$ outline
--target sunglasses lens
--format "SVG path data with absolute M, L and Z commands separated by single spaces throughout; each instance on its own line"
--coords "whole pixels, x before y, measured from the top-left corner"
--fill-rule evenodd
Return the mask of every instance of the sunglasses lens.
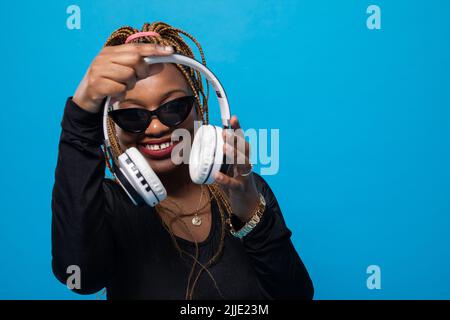
M 145 131 L 149 124 L 150 120 L 150 116 L 147 110 L 143 109 L 132 108 L 128 109 L 120 109 L 108 112 L 112 118 L 117 125 L 124 130 L 133 133 L 140 133 Z
M 191 110 L 193 106 L 194 100 L 194 96 L 188 96 L 175 99 L 166 103 L 158 109 L 158 117 L 161 122 L 165 125 L 171 127 L 178 125 L 184 121 L 188 117 Z

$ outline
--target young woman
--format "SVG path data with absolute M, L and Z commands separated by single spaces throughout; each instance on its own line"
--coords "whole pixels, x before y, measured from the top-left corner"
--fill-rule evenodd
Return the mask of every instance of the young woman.
M 245 163 L 232 165 L 227 174 L 217 173 L 214 184 L 206 185 L 194 184 L 190 178 L 188 164 L 174 164 L 170 152 L 174 146 L 170 134 L 176 129 L 182 128 L 194 135 L 194 118 L 208 123 L 207 96 L 204 91 L 200 74 L 189 68 L 169 63 L 149 65 L 142 58 L 178 53 L 194 58 L 194 54 L 181 35 L 189 37 L 199 49 L 202 61 L 206 65 L 201 47 L 191 35 L 164 23 L 159 22 L 144 25 L 141 31 L 130 27 L 122 27 L 111 34 L 103 49 L 93 61 L 73 96 L 67 100 L 63 118 L 52 203 L 52 263 L 54 275 L 65 284 L 69 276 L 68 267 L 75 265 L 80 269 L 80 287 L 73 290 L 86 295 L 106 288 L 108 299 L 312 299 L 313 287 L 309 275 L 290 240 L 291 232 L 286 225 L 276 199 L 270 188 L 262 177 L 251 171 L 248 159 L 250 146 L 245 142 L 245 151 L 237 150 L 242 136 L 224 133 L 224 153 L 231 159 L 244 152 Z M 147 206 L 135 206 L 117 181 L 105 178 L 105 164 L 115 161 L 118 154 L 130 147 L 137 147 L 161 181 L 167 191 L 167 198 L 154 207 Z M 119 109 L 170 109 L 175 121 L 153 115 L 147 127 L 141 132 L 131 132 L 129 119 L 108 118 L 114 159 L 106 159 L 103 150 L 102 109 L 108 95 L 119 104 Z M 233 129 L 240 128 L 237 116 L 232 116 L 230 124 Z M 187 139 L 178 143 L 189 143 Z

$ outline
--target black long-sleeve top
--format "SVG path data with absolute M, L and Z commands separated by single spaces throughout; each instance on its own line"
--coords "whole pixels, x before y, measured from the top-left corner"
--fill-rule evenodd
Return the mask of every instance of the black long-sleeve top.
M 73 291 L 83 294 L 95 293 L 106 286 L 108 299 L 184 299 L 190 270 L 193 261 L 180 256 L 171 237 L 153 207 L 135 207 L 124 191 L 113 180 L 105 178 L 105 161 L 101 146 L 103 141 L 101 113 L 96 114 L 85 111 L 68 98 L 65 106 L 52 199 L 52 268 L 57 279 L 65 284 L 72 272 L 67 270 L 68 266 L 77 265 L 81 272 L 81 288 Z M 266 209 L 259 223 L 242 241 L 228 233 L 225 237 L 222 256 L 209 269 L 219 289 L 220 294 L 207 272 L 203 272 L 194 291 L 193 299 L 311 299 L 313 295 L 313 285 L 306 269 L 290 240 L 291 232 L 287 227 L 276 199 L 269 186 L 261 176 L 254 173 L 258 189 L 266 199 Z M 221 224 L 217 203 L 211 199 L 212 224 L 210 233 L 206 240 L 199 244 L 199 260 L 205 264 L 218 249 Z M 194 254 L 196 246 L 191 242 L 175 236 L 182 249 Z

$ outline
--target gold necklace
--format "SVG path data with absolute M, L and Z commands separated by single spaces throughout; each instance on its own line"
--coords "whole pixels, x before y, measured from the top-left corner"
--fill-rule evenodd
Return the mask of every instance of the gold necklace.
M 185 214 L 181 214 L 183 213 L 183 209 L 181 207 L 176 201 L 169 198 L 166 198 L 166 200 L 174 204 L 177 208 L 180 214 L 180 215 L 177 214 L 170 209 L 165 207 L 160 204 L 158 205 L 162 208 L 169 211 L 173 212 L 178 218 L 179 219 L 182 217 L 188 217 L 194 215 L 194 216 L 191 221 L 192 225 L 196 226 L 200 226 L 202 223 L 202 219 L 199 215 L 199 212 L 205 208 L 210 202 L 210 198 L 200 209 L 200 205 L 202 201 L 204 192 L 204 188 L 202 184 L 201 186 L 201 192 L 200 199 L 198 204 L 197 209 L 190 213 Z
M 202 220 L 201 217 L 198 216 L 199 208 L 202 201 L 204 189 L 203 190 L 203 185 L 201 185 L 201 193 L 199 203 L 197 207 L 197 209 L 194 215 L 194 216 L 191 221 L 194 226 L 200 226 L 202 224 Z

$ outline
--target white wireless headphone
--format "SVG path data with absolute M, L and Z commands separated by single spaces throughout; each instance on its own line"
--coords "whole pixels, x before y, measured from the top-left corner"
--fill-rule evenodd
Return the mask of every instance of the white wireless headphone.
M 112 161 L 112 172 L 122 187 L 135 205 L 141 205 L 146 204 L 154 206 L 166 198 L 167 194 L 163 185 L 142 154 L 133 146 L 117 157 L 119 163 L 115 163 L 108 136 L 108 112 L 112 107 L 109 102 L 112 98 L 108 97 L 105 102 L 103 120 L 103 126 L 106 151 Z M 226 163 L 223 148 L 222 127 L 210 125 L 203 125 L 196 131 L 190 152 L 189 163 L 189 171 L 192 182 L 199 184 L 210 184 L 214 182 L 214 174 L 219 171 L 225 173 L 228 167 Z M 221 121 L 224 129 L 229 128 L 230 110 L 225 91 L 216 76 L 205 66 L 192 58 L 178 54 L 174 54 L 167 56 L 155 56 L 143 58 L 147 64 L 168 63 L 174 63 L 190 67 L 202 73 L 212 85 L 218 99 L 221 115 Z

